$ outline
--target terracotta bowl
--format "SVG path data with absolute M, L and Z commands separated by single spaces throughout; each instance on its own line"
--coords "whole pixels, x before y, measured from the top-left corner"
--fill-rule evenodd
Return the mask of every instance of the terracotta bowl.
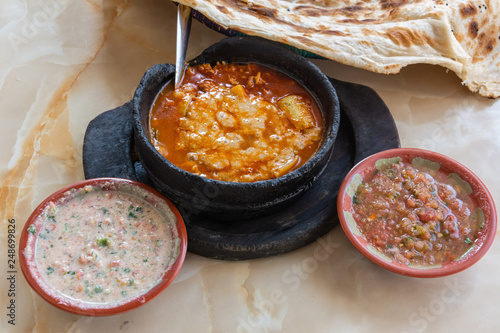
M 304 86 L 312 95 L 318 104 L 324 120 L 324 132 L 321 144 L 314 156 L 300 168 L 275 179 L 246 183 L 228 182 L 204 178 L 185 171 L 175 166 L 158 152 L 151 143 L 148 120 L 151 107 L 156 97 L 165 85 L 174 78 L 175 67 L 167 64 L 154 66 L 145 74 L 134 96 L 134 133 L 136 149 L 140 160 L 155 187 L 177 204 L 180 210 L 192 214 L 202 214 L 223 220 L 246 219 L 264 215 L 280 209 L 290 204 L 311 187 L 316 178 L 322 173 L 331 156 L 340 121 L 340 110 L 336 92 L 329 80 L 316 66 L 303 57 L 281 45 L 258 38 L 243 37 L 225 39 L 207 49 L 190 63 L 195 64 L 209 63 L 213 65 L 218 62 L 235 63 L 257 63 L 283 72 Z
M 171 284 L 182 266 L 186 254 L 187 244 L 187 237 L 184 223 L 178 211 L 172 203 L 152 188 L 138 182 L 119 178 L 97 178 L 83 181 L 62 188 L 48 197 L 32 212 L 22 231 L 19 246 L 19 256 L 21 269 L 29 285 L 45 300 L 57 308 L 76 314 L 90 316 L 105 316 L 119 314 L 136 308 L 145 304 L 158 295 Z M 152 288 L 136 296 L 108 304 L 100 304 L 83 302 L 67 296 L 48 284 L 44 279 L 42 275 L 47 273 L 40 270 L 35 257 L 35 249 L 41 233 L 45 232 L 42 227 L 43 221 L 40 217 L 53 202 L 56 206 L 66 201 L 73 202 L 69 193 L 87 190 L 89 185 L 95 188 L 100 188 L 103 192 L 108 190 L 117 191 L 133 195 L 141 201 L 146 202 L 153 206 L 161 215 L 165 216 L 165 221 L 170 221 L 173 232 L 173 236 L 177 235 L 170 265 L 166 267 L 164 273 L 157 284 Z M 74 199 L 76 206 L 79 203 Z M 57 224 L 63 224 L 59 220 Z M 71 223 L 69 219 L 66 224 Z
M 495 205 L 489 191 L 479 178 L 467 168 L 458 162 L 444 155 L 430 151 L 412 148 L 397 148 L 380 152 L 370 156 L 360 162 L 348 173 L 340 187 L 337 204 L 339 217 L 342 228 L 350 241 L 363 255 L 378 265 L 393 272 L 407 276 L 428 278 L 447 276 L 467 269 L 483 257 L 490 247 L 494 239 L 497 226 L 497 217 Z M 404 163 L 427 167 L 435 171 L 443 172 L 454 181 L 453 186 L 459 186 L 461 190 L 465 190 L 484 216 L 482 228 L 473 242 L 471 248 L 462 255 L 458 255 L 454 260 L 445 262 L 441 264 L 425 265 L 409 265 L 398 262 L 393 257 L 383 253 L 380 246 L 378 247 L 369 242 L 358 227 L 358 223 L 354 215 L 353 200 L 358 185 L 367 177 L 378 171 L 386 162 L 393 163 L 395 158 L 399 158 Z

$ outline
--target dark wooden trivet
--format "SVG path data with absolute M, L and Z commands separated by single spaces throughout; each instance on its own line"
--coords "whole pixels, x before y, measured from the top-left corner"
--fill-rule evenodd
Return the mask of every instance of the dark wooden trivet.
M 341 108 L 341 123 L 332 157 L 325 171 L 315 182 L 312 188 L 286 209 L 267 216 L 249 220 L 220 221 L 181 211 L 187 228 L 189 251 L 206 257 L 227 260 L 242 260 L 267 257 L 285 253 L 297 249 L 310 243 L 330 231 L 338 222 L 336 207 L 336 199 L 339 187 L 346 174 L 357 162 L 378 151 L 399 147 L 399 138 L 396 126 L 388 108 L 376 92 L 366 86 L 330 79 L 338 94 Z M 122 106 L 103 113 L 90 122 L 85 135 L 83 149 L 83 165 L 86 178 L 115 177 L 137 180 L 152 186 L 144 169 L 136 157 L 134 152 L 132 118 L 132 103 L 128 102 Z

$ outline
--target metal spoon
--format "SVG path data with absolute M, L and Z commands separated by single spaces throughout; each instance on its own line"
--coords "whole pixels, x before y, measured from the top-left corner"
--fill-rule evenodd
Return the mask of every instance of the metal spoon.
M 183 76 L 185 65 L 186 52 L 188 45 L 190 31 L 192 18 L 192 13 L 191 8 L 182 4 L 178 4 L 177 13 L 177 24 L 176 47 L 176 64 L 175 77 L 175 89 L 177 88 Z

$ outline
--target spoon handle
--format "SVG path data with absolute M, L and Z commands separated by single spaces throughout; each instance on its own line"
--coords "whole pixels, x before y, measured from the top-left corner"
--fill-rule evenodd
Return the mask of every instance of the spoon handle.
M 182 4 L 178 4 L 177 13 L 177 24 L 176 47 L 176 59 L 175 82 L 175 88 L 177 88 L 182 78 L 184 72 L 186 53 L 188 45 L 190 31 L 192 18 L 192 12 L 191 8 Z

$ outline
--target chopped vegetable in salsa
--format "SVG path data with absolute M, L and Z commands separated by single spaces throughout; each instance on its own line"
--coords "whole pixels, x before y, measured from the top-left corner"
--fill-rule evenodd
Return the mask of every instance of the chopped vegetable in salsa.
M 451 178 L 441 172 L 430 169 L 423 171 L 409 164 L 400 161 L 376 170 L 359 185 L 352 199 L 355 219 L 360 230 L 371 244 L 387 255 L 404 264 L 425 266 L 442 264 L 459 258 L 471 248 L 480 231 L 481 222 L 476 211 L 476 206 L 464 189 Z

